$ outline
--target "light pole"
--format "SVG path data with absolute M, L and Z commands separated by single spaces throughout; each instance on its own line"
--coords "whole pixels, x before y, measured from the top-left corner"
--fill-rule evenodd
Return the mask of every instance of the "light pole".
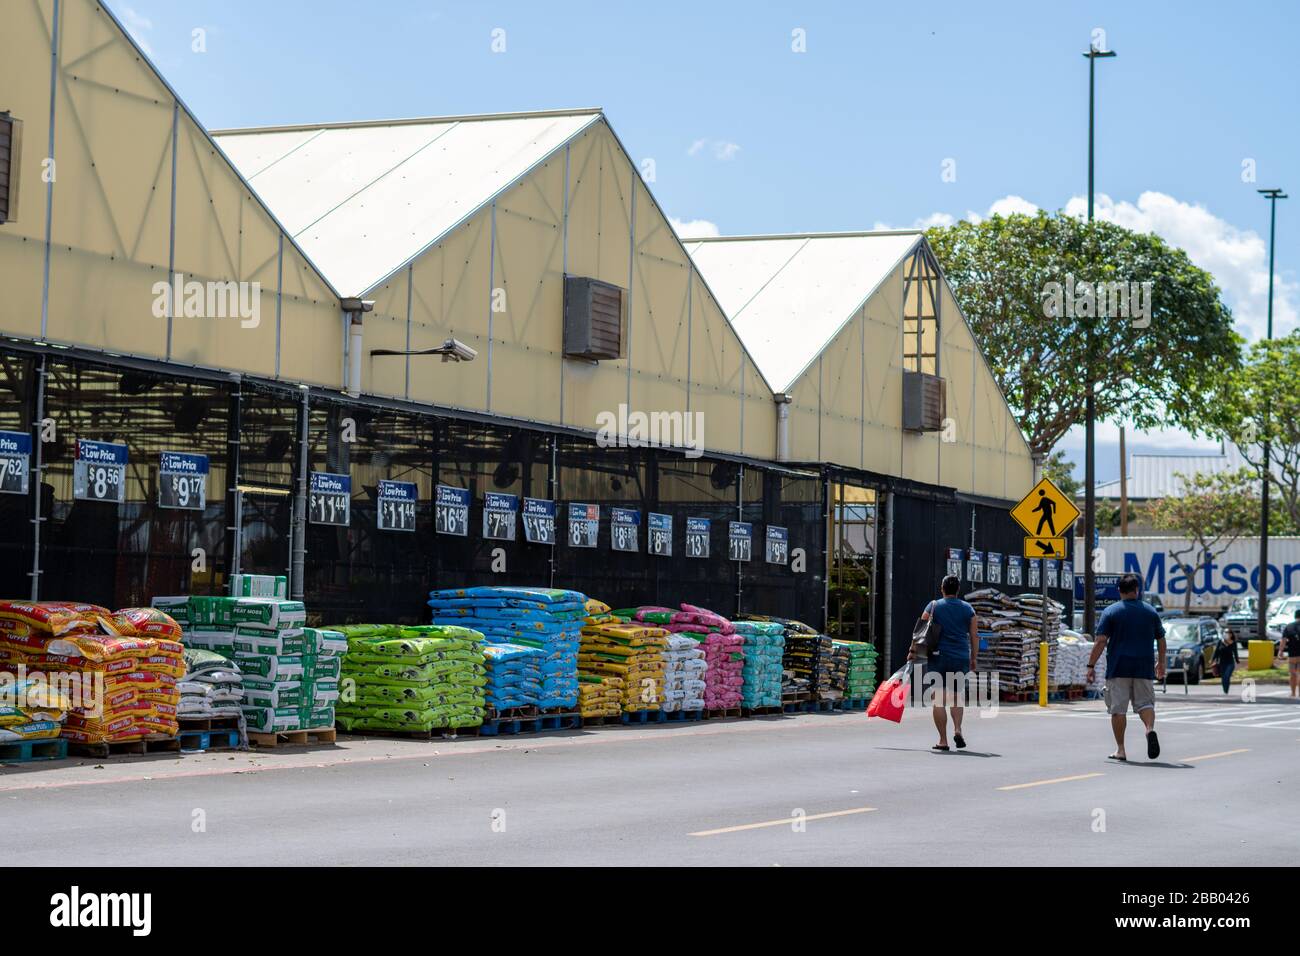
M 1268 640 L 1267 630 L 1268 578 L 1269 493 L 1271 472 L 1269 428 L 1269 405 L 1267 394 L 1264 398 L 1264 422 L 1262 450 L 1263 471 L 1261 475 L 1261 517 L 1257 623 L 1257 640 Z M 1276 200 L 1288 198 L 1279 188 L 1256 190 L 1270 201 L 1269 267 L 1266 339 L 1271 342 L 1273 336 L 1273 303 Z
M 1085 460 L 1085 493 L 1084 526 L 1086 563 L 1084 570 L 1084 632 L 1090 635 L 1095 632 L 1095 595 L 1094 544 L 1096 528 L 1095 475 L 1095 386 L 1093 364 L 1093 316 L 1087 319 L 1086 350 Z M 1094 216 L 1094 152 L 1095 130 L 1095 59 L 1117 56 L 1114 50 L 1101 50 L 1092 44 L 1084 55 L 1089 61 L 1089 106 L 1087 219 L 1090 224 Z

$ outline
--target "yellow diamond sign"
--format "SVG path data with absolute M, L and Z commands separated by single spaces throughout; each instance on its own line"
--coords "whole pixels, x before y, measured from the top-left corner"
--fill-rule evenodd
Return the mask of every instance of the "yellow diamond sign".
M 1070 499 L 1049 479 L 1044 477 L 1034 487 L 1009 513 L 1028 535 L 1038 538 L 1061 538 L 1081 513 Z

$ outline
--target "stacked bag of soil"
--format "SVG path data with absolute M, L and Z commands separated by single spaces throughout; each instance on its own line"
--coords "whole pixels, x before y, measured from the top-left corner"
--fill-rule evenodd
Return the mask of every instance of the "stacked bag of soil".
M 543 652 L 538 664 L 540 689 L 536 703 L 542 709 L 576 709 L 578 701 L 578 661 L 579 639 L 586 615 L 586 596 L 578 592 L 560 589 L 517 587 L 473 587 L 475 588 L 431 590 L 429 603 L 434 623 L 467 627 L 479 632 L 488 643 L 506 643 L 536 648 Z
M 579 712 L 583 718 L 614 717 L 620 714 L 625 683 L 622 677 L 589 669 L 581 661 L 582 639 L 580 634 L 580 657 L 578 674 L 579 686 Z M 611 613 L 609 605 L 590 597 L 585 603 L 584 626 L 619 623 L 620 619 Z
M 14 678 L 6 673 L 6 679 L 0 679 L 0 744 L 59 738 L 70 703 L 66 695 L 42 678 Z
M 785 637 L 784 669 L 790 672 L 788 687 L 806 690 L 816 696 L 834 690 L 831 686 L 833 649 L 831 639 L 803 622 L 791 619 L 765 615 L 749 614 L 744 616 L 745 620 L 774 622 L 783 625 Z
M 744 657 L 742 669 L 742 687 L 741 706 L 748 708 L 777 707 L 781 706 L 783 664 L 785 644 L 784 626 L 776 622 L 737 621 L 732 623 L 736 633 L 744 638 Z
M 482 648 L 486 669 L 486 703 L 491 712 L 500 713 L 510 709 L 536 705 L 541 695 L 540 673 L 539 666 L 544 652 L 539 648 L 507 643 L 494 644 L 488 643 Z
M 622 711 L 629 712 L 660 709 L 663 699 L 664 662 L 663 653 L 668 645 L 668 633 L 664 628 L 630 623 L 605 623 L 583 626 L 580 636 L 579 666 L 588 674 L 617 678 L 623 682 L 620 701 Z
M 177 708 L 179 701 L 178 681 L 185 673 L 179 625 L 171 616 L 152 608 L 128 608 L 113 612 L 100 606 L 74 603 L 0 601 L 0 671 L 61 681 L 58 686 L 71 688 L 60 735 L 76 743 L 108 743 L 135 740 L 155 734 L 174 736 L 178 733 Z
M 415 626 L 379 625 L 354 625 L 339 628 L 347 640 L 347 650 L 342 663 L 342 692 L 337 710 L 337 722 L 346 731 L 374 730 L 419 732 L 481 725 L 485 711 L 486 673 L 483 634 L 460 626 L 427 625 Z
M 826 684 L 819 696 L 823 699 L 840 700 L 846 696 L 847 675 L 850 661 L 847 649 L 838 647 L 833 640 L 828 660 L 828 670 Z
M 852 700 L 870 700 L 876 688 L 877 680 L 876 664 L 878 655 L 874 646 L 868 643 L 843 640 L 835 640 L 833 644 L 836 651 L 843 654 L 847 659 L 847 667 L 844 691 L 845 698 Z
M 668 645 L 663 654 L 665 666 L 662 710 L 671 712 L 681 710 L 695 711 L 704 709 L 706 684 L 705 677 L 707 669 L 706 654 L 699 642 L 686 635 L 674 634 L 668 638 Z
M 228 658 L 215 652 L 187 646 L 182 654 L 187 670 L 178 684 L 179 697 L 178 714 L 180 718 L 216 719 L 221 718 L 242 718 L 243 676 L 238 666 Z
M 626 615 L 635 621 L 660 625 L 670 631 L 696 640 L 705 652 L 704 697 L 706 708 L 712 710 L 737 708 L 741 704 L 743 684 L 744 638 L 736 633 L 731 621 L 711 610 L 684 603 L 677 610 L 661 607 L 647 607 L 613 612 L 621 617 Z

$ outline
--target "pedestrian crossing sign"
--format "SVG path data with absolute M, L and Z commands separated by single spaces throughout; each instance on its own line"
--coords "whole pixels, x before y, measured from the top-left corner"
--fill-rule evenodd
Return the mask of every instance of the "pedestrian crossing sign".
M 1027 535 L 1037 538 L 1062 538 L 1066 531 L 1080 515 L 1078 508 L 1050 479 L 1044 477 L 1034 487 L 1010 512 L 1013 519 L 1023 528 Z

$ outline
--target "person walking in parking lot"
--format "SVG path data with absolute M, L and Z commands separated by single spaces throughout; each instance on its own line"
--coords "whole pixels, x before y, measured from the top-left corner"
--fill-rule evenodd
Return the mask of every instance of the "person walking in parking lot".
M 1104 695 L 1117 747 L 1109 759 L 1126 762 L 1125 735 L 1129 706 L 1137 713 L 1145 728 L 1148 758 L 1154 760 L 1160 755 L 1160 748 L 1155 728 L 1154 680 L 1165 676 L 1166 644 L 1163 625 L 1157 612 L 1148 604 L 1139 599 L 1140 579 L 1135 573 L 1121 575 L 1118 584 L 1121 600 L 1105 609 L 1098 622 L 1094 645 L 1087 668 L 1087 679 L 1090 684 L 1095 680 L 1096 663 L 1104 649 L 1108 652 Z
M 975 611 L 971 605 L 957 597 L 960 581 L 956 576 L 948 575 L 941 581 L 941 598 L 928 604 L 921 618 L 928 620 L 932 615 L 943 630 L 937 653 L 929 655 L 926 665 L 926 674 L 937 674 L 942 682 L 942 689 L 933 706 L 933 717 L 940 741 L 931 749 L 948 753 L 946 704 L 952 717 L 954 731 L 953 740 L 959 750 L 967 746 L 962 733 L 963 703 L 966 693 L 966 677 L 977 660 L 979 642 Z
M 1235 669 L 1237 656 L 1237 646 L 1234 631 L 1227 630 L 1224 638 L 1215 649 L 1214 658 L 1222 684 L 1224 694 L 1229 693 L 1231 677 Z
M 1300 696 L 1300 609 L 1296 610 L 1295 616 L 1296 620 L 1288 624 L 1283 630 L 1280 650 L 1284 650 L 1288 658 L 1290 690 L 1290 697 Z

